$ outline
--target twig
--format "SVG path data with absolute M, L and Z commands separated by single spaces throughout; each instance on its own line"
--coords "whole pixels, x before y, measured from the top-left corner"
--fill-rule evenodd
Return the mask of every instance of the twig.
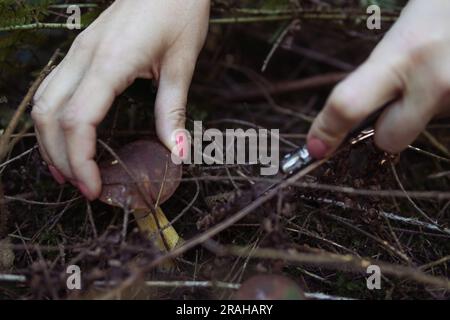
M 11 138 L 8 147 L 9 151 L 7 152 L 10 153 L 15 146 L 23 137 L 27 132 L 33 125 L 32 122 L 28 121 L 27 121 L 23 126 L 19 132 L 18 132 L 13 138 L 11 134 Z
M 149 287 L 176 288 L 184 287 L 193 288 L 214 288 L 234 290 L 238 290 L 242 285 L 238 283 L 232 283 L 220 281 L 145 281 L 145 285 Z M 326 300 L 354 300 L 351 298 L 329 295 L 324 293 L 318 292 L 304 292 L 305 297 L 309 299 Z M 27 281 L 27 277 L 23 275 L 9 274 L 0 274 L 0 282 L 14 282 L 23 283 Z M 100 281 L 95 281 L 93 285 L 102 287 L 107 286 L 117 285 L 117 283 L 112 281 L 108 282 Z
M 57 300 L 58 296 L 57 292 L 55 288 L 52 284 L 49 271 L 48 269 L 48 265 L 46 261 L 43 257 L 41 252 L 39 248 L 36 250 L 38 257 L 38 261 L 42 269 L 45 280 L 46 280 L 45 283 L 53 299 Z
M 333 73 L 329 73 L 313 76 L 306 78 L 295 80 L 282 81 L 271 84 L 265 88 L 265 93 L 272 95 L 283 94 L 291 92 L 297 92 L 303 90 L 311 89 L 333 85 L 337 83 L 346 77 L 349 74 L 345 72 L 337 72 Z M 238 101 L 255 99 L 265 95 L 262 89 L 258 87 L 246 85 L 243 85 L 237 89 L 236 89 L 231 92 L 227 91 L 223 98 L 229 101 Z
M 446 263 L 446 262 L 450 260 L 450 255 L 443 257 L 439 259 L 436 261 L 431 262 L 427 264 L 425 264 L 419 267 L 419 269 L 421 269 L 423 271 L 436 266 L 440 264 Z
M 400 278 L 409 279 L 423 284 L 445 289 L 450 290 L 450 280 L 446 278 L 437 277 L 426 274 L 420 270 L 400 265 L 396 265 L 385 262 L 367 258 L 359 258 L 352 255 L 342 255 L 330 253 L 319 253 L 315 254 L 307 253 L 302 253 L 290 251 L 288 252 L 275 249 L 257 249 L 251 253 L 251 258 L 257 258 L 279 260 L 301 264 L 314 265 L 330 269 L 340 269 L 345 271 L 366 272 L 368 266 L 372 265 L 376 265 L 380 267 L 382 274 L 394 276 Z M 231 255 L 240 255 L 244 252 L 248 252 L 248 248 L 232 246 L 225 248 L 225 252 Z
M 93 3 L 69 3 L 67 4 L 53 4 L 49 5 L 49 8 L 62 9 L 68 8 L 70 6 L 76 6 L 80 8 L 97 8 L 98 6 L 97 4 Z
M 312 164 L 289 178 L 280 182 L 280 183 L 272 188 L 245 207 L 215 226 L 198 235 L 187 241 L 181 246 L 164 255 L 158 257 L 151 263 L 130 276 L 117 288 L 105 294 L 101 299 L 108 299 L 115 296 L 115 294 L 131 286 L 134 282 L 143 277 L 146 271 L 151 269 L 169 259 L 173 258 L 202 243 L 218 234 L 243 218 L 260 206 L 275 196 L 281 190 L 291 185 L 323 164 L 328 161 L 328 157 Z
M 395 166 L 392 162 L 390 162 L 391 168 L 392 171 L 396 181 L 399 186 L 403 192 L 404 192 L 407 199 L 418 212 L 427 220 L 432 224 L 439 228 L 441 228 L 440 227 L 437 222 L 432 219 L 415 203 L 408 194 L 408 193 L 405 189 L 397 173 Z
M 26 276 L 22 275 L 8 274 L 0 274 L 0 282 L 26 282 Z
M 354 300 L 353 298 L 349 298 L 345 297 L 330 295 L 324 293 L 318 292 L 314 293 L 304 292 L 304 294 L 307 299 L 326 300 Z
M 2 161 L 7 153 L 9 149 L 8 145 L 10 141 L 11 136 L 14 132 L 18 125 L 21 117 L 24 112 L 29 104 L 32 100 L 35 93 L 39 87 L 41 83 L 49 73 L 56 59 L 60 55 L 60 51 L 58 48 L 51 57 L 48 63 L 40 73 L 36 80 L 35 80 L 22 101 L 15 112 L 7 127 L 4 132 L 0 137 L 0 161 Z
M 310 9 L 298 7 L 290 7 L 288 8 L 276 8 L 272 9 L 258 8 L 233 8 L 233 12 L 239 13 L 257 15 L 270 15 L 291 14 L 295 14 L 299 15 L 304 14 L 319 14 L 323 13 L 334 14 L 344 14 L 350 15 L 361 14 L 361 10 L 357 9 L 330 8 L 324 9 L 320 8 L 316 9 Z M 394 11 L 388 12 L 390 16 L 394 17 L 399 15 L 398 10 L 392 10 Z
M 50 59 L 48 63 L 40 73 L 36 80 L 35 80 L 15 112 L 8 125 L 3 133 L 0 137 L 0 162 L 3 161 L 11 149 L 12 145 L 15 145 L 11 141 L 11 136 L 16 129 L 22 116 L 33 97 L 36 91 L 53 66 L 55 60 L 59 54 L 59 49 L 57 49 Z M 2 229 L 6 228 L 6 222 L 8 218 L 8 210 L 4 200 L 3 188 L 0 180 L 0 235 L 5 232 Z M 14 138 L 15 140 L 19 138 Z
M 23 236 L 21 231 L 20 228 L 16 222 L 15 225 L 18 234 L 18 238 L 21 240 L 23 247 L 24 248 L 31 264 L 32 263 L 34 262 L 33 257 L 30 252 L 29 247 L 29 246 L 26 241 L 32 241 L 32 239 L 27 239 Z
M 263 63 L 261 70 L 261 72 L 265 72 L 266 69 L 272 57 L 281 44 L 288 33 L 291 29 L 298 21 L 294 20 L 285 27 L 277 38 L 271 49 L 268 54 Z
M 251 122 L 243 120 L 226 118 L 221 118 L 223 119 L 208 121 L 208 124 L 227 123 L 233 123 L 247 126 L 252 127 L 256 129 L 264 129 L 263 127 Z M 289 146 L 293 148 L 297 148 L 299 147 L 297 144 L 293 143 L 287 139 L 278 134 L 271 132 L 271 130 L 267 130 L 267 134 L 271 136 L 273 135 L 274 137 L 279 139 L 279 141 L 284 143 Z
M 281 46 L 281 48 L 294 53 L 315 61 L 320 63 L 325 64 L 342 71 L 349 72 L 353 71 L 356 67 L 353 65 L 346 62 L 342 61 L 335 57 L 327 55 L 327 54 L 320 52 L 307 48 L 302 47 L 298 45 L 293 44 L 288 46 Z
M 238 9 L 242 13 L 250 14 L 250 16 L 241 16 L 231 17 L 213 18 L 209 19 L 211 24 L 227 24 L 273 22 L 293 19 L 298 18 L 306 20 L 319 20 L 342 21 L 350 20 L 357 21 L 364 21 L 368 18 L 368 14 L 362 14 L 361 12 L 337 10 L 281 10 L 261 10 L 258 12 L 252 9 L 244 10 L 246 9 Z M 45 29 L 67 29 L 67 23 L 50 23 L 36 22 L 28 24 L 0 27 L 0 31 L 28 30 Z M 397 14 L 383 15 L 381 18 L 382 21 L 393 22 L 397 19 Z M 82 24 L 81 29 L 86 28 L 87 24 Z M 85 4 L 84 7 L 91 7 L 91 4 Z M 53 5 L 53 8 L 58 8 L 57 5 Z
M 123 246 L 126 242 L 126 238 L 128 225 L 130 211 L 129 209 L 129 205 L 127 204 L 123 206 L 123 219 L 121 236 L 122 236 L 121 242 Z
M 69 204 L 83 198 L 81 196 L 74 198 L 70 200 L 59 202 L 45 202 L 30 200 L 24 198 L 12 196 L 6 196 L 5 194 L 4 199 L 5 199 L 9 201 L 16 201 L 35 205 L 54 206 L 60 206 Z M 2 203 L 1 199 L 0 203 Z
M 417 147 L 409 145 L 407 148 L 408 148 L 408 150 L 414 151 L 436 159 L 444 162 L 450 163 L 450 159 L 440 156 L 428 151 L 423 150 Z
M 36 149 L 37 149 L 37 145 L 33 147 L 17 156 L 6 161 L 1 164 L 0 163 L 0 168 L 2 168 L 15 161 L 27 155 L 32 152 Z
M 402 252 L 398 250 L 398 249 L 394 247 L 386 241 L 362 229 L 351 223 L 347 222 L 343 219 L 338 216 L 331 214 L 327 214 L 325 213 L 326 216 L 331 218 L 348 227 L 349 228 L 361 233 L 367 237 L 373 240 L 378 243 L 392 253 L 396 255 L 406 262 L 406 263 L 411 264 L 411 259 Z
M 176 216 L 166 225 L 160 230 L 163 231 L 167 228 L 171 226 L 183 216 L 193 205 L 197 199 L 200 192 L 200 188 L 199 184 L 197 180 L 194 180 L 194 181 L 196 185 L 196 191 L 192 199 L 191 200 L 181 212 Z
M 92 209 L 89 201 L 86 201 L 87 211 L 88 218 L 91 225 L 92 230 L 94 237 L 94 238 L 98 238 L 98 234 L 97 230 L 93 216 Z
M 436 148 L 444 154 L 445 154 L 446 157 L 450 157 L 450 153 L 448 149 L 433 136 L 429 131 L 426 130 L 422 133 L 430 143 Z
M 357 255 L 357 253 L 352 250 L 345 247 L 337 243 L 326 238 L 320 236 L 312 232 L 305 229 L 300 230 L 300 226 L 298 226 L 292 222 L 288 221 L 288 223 L 294 225 L 297 229 L 292 228 L 288 227 L 285 228 L 286 231 L 293 232 L 298 234 L 302 234 L 322 241 L 345 251 L 349 252 L 349 253 Z
M 137 180 L 135 176 L 129 169 L 126 165 L 120 158 L 116 152 L 103 141 L 99 138 L 98 141 L 114 158 L 121 166 L 127 174 L 132 180 L 132 182 L 136 187 L 142 199 L 145 203 L 153 218 L 158 229 L 161 233 L 161 228 L 160 222 L 157 216 L 156 211 L 158 206 L 157 202 L 156 205 L 145 191 L 142 186 L 141 182 Z M 161 234 L 161 238 L 166 249 L 169 251 L 170 248 L 164 234 Z M 166 180 L 166 176 L 165 173 L 162 181 L 163 185 Z
M 381 210 L 377 210 L 377 213 L 386 218 L 390 220 L 412 225 L 418 226 L 427 229 L 444 233 L 450 234 L 450 230 L 446 228 L 443 229 L 433 224 L 421 221 L 416 218 L 412 218 L 400 216 L 394 213 L 388 212 Z M 299 197 L 306 200 L 310 200 L 333 205 L 343 209 L 349 209 L 361 211 L 366 211 L 366 208 L 358 204 L 355 206 L 350 206 L 341 201 L 330 199 L 325 198 L 315 197 L 300 195 Z
M 253 23 L 274 21 L 278 21 L 289 20 L 297 17 L 304 20 L 329 20 L 334 21 L 357 20 L 359 21 L 367 19 L 367 15 L 361 14 L 338 13 L 314 12 L 309 12 L 305 13 L 299 13 L 296 15 L 288 14 L 290 15 L 279 15 L 257 16 L 237 17 L 215 18 L 210 19 L 210 24 L 226 24 L 249 23 Z M 381 20 L 388 22 L 392 22 L 396 21 L 397 17 L 386 16 L 382 16 Z
M 357 189 L 352 187 L 331 185 L 318 183 L 302 182 L 293 182 L 291 186 L 300 188 L 320 190 L 346 194 L 365 196 L 388 197 L 406 198 L 405 191 L 393 189 L 380 190 L 362 189 Z M 407 191 L 409 197 L 414 198 L 426 199 L 449 200 L 450 198 L 450 192 L 439 191 L 435 190 L 436 191 Z M 220 176 L 204 176 L 200 177 L 196 177 L 195 179 L 206 181 L 222 181 L 229 178 L 228 177 Z M 281 180 L 278 178 L 252 177 L 255 182 L 261 181 L 274 182 Z M 244 177 L 237 176 L 232 178 L 236 180 L 246 180 Z M 182 181 L 191 181 L 193 178 L 183 178 Z
M 219 281 L 146 281 L 144 285 L 151 287 L 193 287 L 214 288 L 231 289 L 236 290 L 240 288 L 240 284 L 231 283 Z
M 9 212 L 8 208 L 4 202 L 4 197 L 3 185 L 0 180 L 0 239 L 4 238 L 7 232 L 7 226 L 9 219 Z

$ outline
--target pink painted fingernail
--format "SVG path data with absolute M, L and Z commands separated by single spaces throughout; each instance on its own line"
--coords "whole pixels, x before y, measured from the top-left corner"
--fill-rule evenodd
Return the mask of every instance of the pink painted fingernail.
M 54 179 L 60 184 L 64 184 L 66 181 L 64 177 L 57 168 L 51 165 L 48 165 L 48 168 Z
M 324 142 L 320 139 L 315 137 L 312 137 L 308 139 L 307 147 L 309 152 L 312 156 L 313 158 L 317 159 L 321 159 L 325 157 L 330 149 L 330 147 Z
M 180 132 L 176 134 L 176 142 L 178 154 L 178 157 L 183 160 L 187 158 L 189 150 L 188 151 L 189 143 L 189 142 L 185 133 L 186 132 L 181 131 Z

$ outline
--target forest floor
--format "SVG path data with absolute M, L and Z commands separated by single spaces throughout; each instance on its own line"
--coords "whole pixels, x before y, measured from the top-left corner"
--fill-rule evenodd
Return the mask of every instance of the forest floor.
M 76 33 L 57 29 L 0 31 L 0 129 L 3 135 L 0 144 L 0 299 L 105 297 L 169 299 L 226 299 L 232 297 L 239 285 L 254 274 L 280 274 L 293 279 L 305 292 L 357 299 L 449 299 L 450 206 L 450 121 L 432 122 L 411 148 L 398 155 L 388 155 L 378 150 L 370 138 L 353 145 L 347 143 L 331 159 L 271 193 L 258 194 L 258 181 L 263 181 L 258 165 L 184 165 L 182 182 L 174 196 L 162 208 L 186 242 L 171 255 L 176 264 L 170 269 L 157 266 L 165 256 L 137 232 L 135 221 L 125 219 L 124 211 L 96 201 L 88 202 L 71 185 L 56 185 L 39 154 L 29 112 L 31 108 L 27 93 L 56 49 L 66 53 Z M 268 1 L 225 1 L 214 1 L 209 36 L 198 63 L 189 98 L 187 129 L 193 130 L 193 121 L 202 120 L 204 128 L 263 128 L 280 130 L 280 152 L 286 153 L 305 142 L 305 134 L 335 84 L 364 60 L 398 15 L 400 8 L 391 8 L 380 31 L 367 30 L 360 1 L 341 1 L 340 5 L 327 5 L 325 1 L 310 0 L 300 9 L 295 7 L 296 1 L 287 1 L 289 10 L 285 12 Z M 119 97 L 98 130 L 98 136 L 115 150 L 128 142 L 154 136 L 153 103 L 156 91 L 148 81 L 138 80 Z M 67 265 L 79 265 L 82 271 L 83 291 L 73 291 L 66 287 Z M 382 271 L 381 290 L 367 289 L 367 268 L 369 264 L 379 265 Z M 46 22 L 59 23 L 62 16 L 53 14 L 56 8 L 45 16 Z M 15 129 L 6 140 L 7 127 Z M 265 180 L 275 182 L 279 175 Z M 243 217 L 233 224 L 236 216 Z

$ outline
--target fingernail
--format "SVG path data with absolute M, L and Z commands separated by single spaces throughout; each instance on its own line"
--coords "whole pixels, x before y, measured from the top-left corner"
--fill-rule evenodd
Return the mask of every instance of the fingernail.
M 54 179 L 60 184 L 64 184 L 66 181 L 64 177 L 57 168 L 51 165 L 48 165 L 48 168 Z
M 324 142 L 320 139 L 315 137 L 312 137 L 308 139 L 307 147 L 309 152 L 313 158 L 317 159 L 321 159 L 325 157 L 330 149 L 330 147 Z
M 189 147 L 189 142 L 186 133 L 183 131 L 181 131 L 176 134 L 176 141 L 178 157 L 183 160 L 187 158 L 188 157 Z

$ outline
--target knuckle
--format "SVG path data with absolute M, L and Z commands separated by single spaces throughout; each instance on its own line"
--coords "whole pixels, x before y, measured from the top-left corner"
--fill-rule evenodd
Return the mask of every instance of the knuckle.
M 115 42 L 107 39 L 103 39 L 98 45 L 95 52 L 93 59 L 94 62 L 99 65 L 105 65 L 104 61 L 121 61 L 128 56 L 129 52 L 128 53 L 126 47 L 122 46 L 118 46 Z
M 167 121 L 178 124 L 183 125 L 184 125 L 186 118 L 185 108 L 181 106 L 170 108 L 164 110 L 161 114 L 156 115 L 156 120 L 158 121 L 162 121 L 166 122 Z
M 439 52 L 443 52 L 444 48 L 440 48 L 442 47 L 441 41 L 434 40 L 429 38 L 428 41 L 415 46 L 407 50 L 406 54 L 400 56 L 398 64 L 400 69 L 404 69 L 407 75 L 412 75 L 420 70 L 420 67 L 425 67 L 429 69 L 435 69 L 433 62 L 434 60 L 439 59 Z
M 34 122 L 38 125 L 43 125 L 49 121 L 52 115 L 52 114 L 48 105 L 45 101 L 45 98 L 41 97 L 39 99 L 35 101 L 31 112 L 31 116 Z
M 313 136 L 318 137 L 328 145 L 331 146 L 336 145 L 341 138 L 344 133 L 340 132 L 336 130 L 331 126 L 327 124 L 327 122 L 323 116 L 319 116 L 314 123 L 311 129 L 311 132 Z
M 361 113 L 358 101 L 359 98 L 356 92 L 352 89 L 345 86 L 338 86 L 333 92 L 328 105 L 331 116 L 335 117 L 340 120 L 346 123 L 352 123 L 357 121 L 361 118 Z
M 59 119 L 59 123 L 61 127 L 64 131 L 71 131 L 78 127 L 81 123 L 81 119 L 77 116 L 75 112 L 70 111 L 66 111 Z
M 428 58 L 429 54 L 429 50 L 428 46 L 420 46 L 410 50 L 408 54 L 404 55 L 403 59 L 406 64 L 412 67 L 425 63 Z
M 409 64 L 413 67 L 427 62 L 435 57 L 437 52 L 442 52 L 443 48 L 444 50 L 443 44 L 445 44 L 449 41 L 438 34 L 428 34 L 425 41 L 420 41 L 417 45 L 413 45 L 404 56 L 405 61 L 409 62 Z M 410 43 L 415 43 L 414 41 Z
M 111 50 L 100 48 L 95 52 L 92 62 L 90 72 L 91 72 L 104 83 L 116 88 L 125 88 L 132 84 L 136 78 L 137 68 L 134 67 L 133 63 L 111 63 L 111 61 L 123 61 L 126 56 L 122 51 L 122 49 L 111 49 Z
M 178 120 L 185 120 L 186 117 L 185 112 L 185 108 L 182 106 L 177 106 L 179 107 L 170 108 L 168 111 L 168 115 L 169 119 Z
M 92 72 L 97 78 L 102 80 L 103 81 L 109 81 L 108 73 L 109 74 L 113 73 L 112 72 L 114 67 L 112 67 L 106 63 L 107 59 L 96 59 L 98 58 L 94 59 L 90 68 L 91 68 L 90 72 Z
M 86 30 L 79 34 L 75 39 L 72 44 L 71 50 L 72 49 L 78 51 L 85 51 L 92 50 L 92 48 L 95 44 L 94 38 Z

